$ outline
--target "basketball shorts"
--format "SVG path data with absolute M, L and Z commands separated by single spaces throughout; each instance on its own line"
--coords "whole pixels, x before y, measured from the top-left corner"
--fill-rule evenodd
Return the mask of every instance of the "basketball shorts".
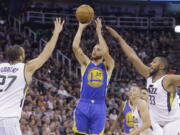
M 0 135 L 22 135 L 21 132 L 20 128 L 19 119 L 17 118 L 0 118 Z
M 74 125 L 73 130 L 75 133 L 86 134 L 94 134 L 98 135 L 99 134 L 103 134 L 106 120 L 106 105 L 104 101 L 90 100 L 85 99 L 81 99 L 78 104 L 74 112 Z
M 180 119 L 177 120 L 172 122 L 171 122 L 166 125 L 165 126 L 163 129 L 163 135 L 180 135 Z

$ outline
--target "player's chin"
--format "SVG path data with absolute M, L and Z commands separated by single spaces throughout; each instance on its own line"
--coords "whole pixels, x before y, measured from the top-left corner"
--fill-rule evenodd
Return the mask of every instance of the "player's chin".
M 91 58 L 94 60 L 98 58 L 97 56 L 93 55 Z
M 155 71 L 156 70 L 152 67 L 150 67 L 150 72 L 152 75 Z
M 92 61 L 94 59 L 96 58 L 93 56 L 91 56 Z

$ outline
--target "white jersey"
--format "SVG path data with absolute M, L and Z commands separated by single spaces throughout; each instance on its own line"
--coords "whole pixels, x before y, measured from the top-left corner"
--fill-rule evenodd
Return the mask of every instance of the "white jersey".
M 173 121 L 177 119 L 180 119 L 180 107 L 178 101 L 179 103 L 179 97 L 174 93 L 170 93 L 165 90 L 163 86 L 163 79 L 166 77 L 164 76 L 154 82 L 152 81 L 152 77 L 147 78 L 147 87 L 149 94 L 149 99 L 150 107 L 152 111 L 152 114 L 154 118 L 157 122 L 158 123 L 162 126 L 166 125 L 168 123 Z
M 18 117 L 20 120 L 21 114 L 21 113 L 24 101 L 25 95 L 27 88 L 27 84 L 25 80 L 24 72 L 25 64 L 23 63 L 19 63 L 11 65 L 12 64 L 7 63 L 4 63 L 0 64 L 0 118 L 14 117 Z
M 132 110 L 134 125 L 135 123 L 135 128 L 138 128 L 142 126 L 143 124 L 142 119 L 141 121 L 141 116 L 139 115 L 141 115 L 137 108 L 133 111 Z M 151 115 L 151 111 L 149 109 L 151 124 L 153 125 L 151 127 L 147 129 L 140 133 L 140 135 L 152 135 L 153 131 L 153 128 L 154 122 Z

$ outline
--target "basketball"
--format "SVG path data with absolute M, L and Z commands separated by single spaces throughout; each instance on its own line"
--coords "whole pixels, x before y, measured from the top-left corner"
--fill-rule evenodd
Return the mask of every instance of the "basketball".
M 76 14 L 75 14 L 78 21 L 82 23 L 88 23 L 92 21 L 94 17 L 94 12 L 93 8 L 88 5 L 83 5 L 79 6 L 76 10 Z

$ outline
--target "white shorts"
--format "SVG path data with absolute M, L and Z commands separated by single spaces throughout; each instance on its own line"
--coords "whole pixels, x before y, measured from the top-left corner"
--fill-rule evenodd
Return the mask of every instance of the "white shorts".
M 163 132 L 164 134 L 162 135 L 180 135 L 180 119 L 177 120 L 172 122 L 171 122 L 164 126 L 166 127 L 163 128 Z
M 19 119 L 17 118 L 0 118 L 0 135 L 22 135 L 21 132 L 20 128 Z

